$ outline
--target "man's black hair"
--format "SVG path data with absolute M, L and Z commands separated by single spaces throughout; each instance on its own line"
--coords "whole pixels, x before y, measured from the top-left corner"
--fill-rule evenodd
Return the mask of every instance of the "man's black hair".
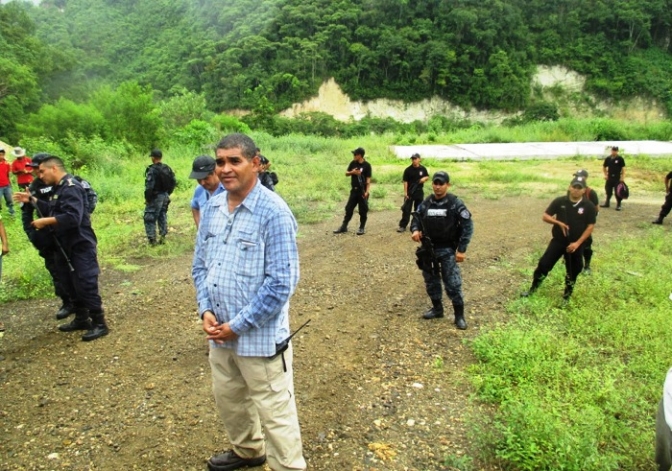
M 43 165 L 47 167 L 52 167 L 54 166 L 58 168 L 62 171 L 65 171 L 65 166 L 63 161 L 60 157 L 52 155 L 42 161 L 40 165 Z
M 216 149 L 232 149 L 236 148 L 240 149 L 242 156 L 251 161 L 256 155 L 257 147 L 253 140 L 247 135 L 240 133 L 232 133 L 222 138 L 217 145 Z

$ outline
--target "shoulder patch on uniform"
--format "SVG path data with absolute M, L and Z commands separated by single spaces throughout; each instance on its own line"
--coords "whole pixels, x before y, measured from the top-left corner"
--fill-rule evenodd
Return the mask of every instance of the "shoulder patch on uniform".
M 73 182 L 73 178 L 69 178 L 67 179 L 68 185 L 69 186 L 75 186 L 75 184 Z
M 471 215 L 471 214 L 468 209 L 464 208 L 460 213 L 460 217 L 463 219 L 470 219 Z

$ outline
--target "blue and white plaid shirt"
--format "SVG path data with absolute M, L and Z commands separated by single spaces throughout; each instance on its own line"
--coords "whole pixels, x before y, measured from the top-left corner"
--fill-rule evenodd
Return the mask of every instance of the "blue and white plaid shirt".
M 214 347 L 234 348 L 238 355 L 268 357 L 276 353 L 276 345 L 289 336 L 289 300 L 299 280 L 299 260 L 296 242 L 297 222 L 283 199 L 257 182 L 243 202 L 230 214 L 228 210 L 227 191 L 212 197 L 201 209 L 201 220 L 198 231 L 192 270 L 192 274 L 196 288 L 199 315 L 209 310 L 215 314 L 219 323 L 228 323 L 233 331 L 239 335 L 238 339 L 220 344 L 210 343 Z

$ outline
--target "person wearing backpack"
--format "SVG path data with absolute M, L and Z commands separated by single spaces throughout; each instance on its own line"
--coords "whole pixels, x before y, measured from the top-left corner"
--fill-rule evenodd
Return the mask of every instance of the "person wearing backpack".
M 145 172 L 145 189 L 144 193 L 145 203 L 144 221 L 146 234 L 150 245 L 154 247 L 157 243 L 156 230 L 158 224 L 159 239 L 158 243 L 163 244 L 168 231 L 167 220 L 167 212 L 170 201 L 170 197 L 176 185 L 176 180 L 173 170 L 168 166 L 162 163 L 162 152 L 158 149 L 153 149 L 150 154 L 152 164 L 148 166 Z
M 450 179 L 448 172 L 440 171 L 434 174 L 432 178 L 433 193 L 419 205 L 418 211 L 414 213 L 410 228 L 412 240 L 431 247 L 429 255 L 432 259 L 429 264 L 425 263 L 421 267 L 427 293 L 432 303 L 432 307 L 422 315 L 424 319 L 444 318 L 444 310 L 442 302 L 442 283 L 454 309 L 454 323 L 459 330 L 468 329 L 464 316 L 464 299 L 462 289 L 462 279 L 458 263 L 462 263 L 466 258 L 466 251 L 473 234 L 473 221 L 471 213 L 461 199 L 449 193 Z M 429 270 L 429 265 L 436 268 Z

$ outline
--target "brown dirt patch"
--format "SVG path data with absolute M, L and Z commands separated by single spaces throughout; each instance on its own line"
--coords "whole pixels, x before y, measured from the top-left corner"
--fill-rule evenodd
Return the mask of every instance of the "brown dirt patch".
M 469 386 L 464 377 L 465 367 L 474 361 L 465 341 L 479 334 L 480 329 L 506 319 L 504 305 L 528 281 L 520 268 L 533 269 L 532 252 L 543 249 L 550 236 L 550 227 L 540 221 L 548 200 L 525 197 L 489 200 L 461 192 L 474 214 L 476 230 L 463 271 L 469 330 L 456 331 L 450 318 L 426 322 L 418 316 L 429 306 L 419 270 L 414 265 L 414 247 L 408 232 L 396 234 L 398 211 L 373 212 L 365 236 L 331 234 L 340 221 L 340 214 L 328 222 L 300 227 L 301 280 L 290 309 L 293 328 L 312 318 L 311 324 L 295 339 L 295 385 L 306 456 L 311 470 L 440 470 L 446 454 L 476 456 L 466 436 Z M 205 459 L 228 445 L 213 402 L 205 342 L 196 313 L 190 273 L 191 255 L 168 260 L 137 260 L 144 269 L 130 275 L 107 269 L 100 280 L 112 333 L 92 343 L 82 343 L 76 334 L 59 333 L 54 316 L 57 306 L 54 299 L 12 303 L 2 306 L 0 317 L 7 329 L 0 341 L 0 379 L 1 411 L 0 470 L 203 470 Z M 597 226 L 595 268 L 599 270 L 599 245 L 610 237 L 648 224 L 658 205 L 630 201 L 623 212 L 603 211 Z

